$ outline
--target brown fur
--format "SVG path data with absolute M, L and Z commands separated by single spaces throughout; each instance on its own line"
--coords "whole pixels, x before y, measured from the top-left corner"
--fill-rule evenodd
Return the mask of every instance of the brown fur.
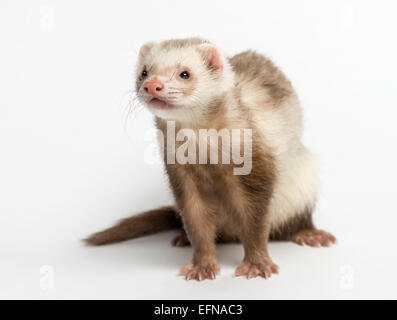
M 288 241 L 292 240 L 293 236 L 297 234 L 300 230 L 309 230 L 315 228 L 312 219 L 312 209 L 307 208 L 304 213 L 298 214 L 291 219 L 285 224 L 279 228 L 271 231 L 270 235 L 270 239 L 273 240 L 284 241 Z
M 168 229 L 177 228 L 181 226 L 180 221 L 174 208 L 172 207 L 163 207 L 161 208 L 147 211 L 137 215 L 122 220 L 116 225 L 110 228 L 92 235 L 84 241 L 89 245 L 103 245 L 152 234 Z
M 227 119 L 227 112 L 217 112 L 213 114 L 207 114 L 205 123 L 200 124 L 200 128 L 231 128 L 241 126 L 253 129 L 252 170 L 250 174 L 239 176 L 233 175 L 232 166 L 223 164 L 215 165 L 190 165 L 168 164 L 166 167 L 171 187 L 173 191 L 178 209 L 180 212 L 185 230 L 194 250 L 193 265 L 200 267 L 205 266 L 215 261 L 215 239 L 239 239 L 243 244 L 245 251 L 245 260 L 254 263 L 261 263 L 264 259 L 268 259 L 267 250 L 267 244 L 270 228 L 267 221 L 268 205 L 271 197 L 275 175 L 274 160 L 270 149 L 263 145 L 263 141 L 260 131 L 255 128 L 255 123 L 249 119 L 249 109 L 241 103 L 234 101 L 237 105 L 238 113 L 234 119 Z M 157 118 L 157 126 L 166 135 L 166 122 Z M 211 110 L 223 110 L 222 102 Z M 222 140 L 218 148 L 222 150 Z

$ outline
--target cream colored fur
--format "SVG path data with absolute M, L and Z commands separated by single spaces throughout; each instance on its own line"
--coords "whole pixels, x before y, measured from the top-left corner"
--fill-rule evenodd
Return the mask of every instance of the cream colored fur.
M 222 74 L 219 78 L 215 78 L 209 73 L 196 47 L 201 46 L 213 46 L 207 43 L 199 44 L 194 39 L 192 46 L 165 46 L 161 44 L 149 44 L 150 49 L 144 46 L 146 55 L 141 58 L 138 67 L 139 73 L 143 65 L 156 66 L 156 71 L 154 76 L 171 86 L 177 86 L 177 81 L 172 78 L 173 74 L 178 66 L 189 66 L 195 73 L 198 79 L 191 96 L 184 96 L 181 100 L 184 108 L 172 110 L 158 110 L 151 108 L 152 113 L 161 118 L 173 119 L 194 127 L 194 121 L 198 121 L 209 103 L 225 92 L 229 92 L 224 98 L 229 125 L 234 126 L 238 123 L 243 126 L 247 123 L 246 115 L 242 115 L 238 105 L 234 100 L 234 90 L 238 90 L 241 103 L 249 107 L 251 117 L 255 125 L 263 134 L 263 144 L 270 148 L 275 159 L 277 172 L 274 190 L 270 205 L 270 222 L 272 230 L 279 228 L 291 218 L 314 208 L 318 189 L 317 167 L 315 158 L 301 142 L 302 122 L 302 111 L 297 97 L 292 87 L 286 78 L 266 60 L 263 67 L 271 78 L 276 71 L 278 77 L 275 81 L 280 88 L 285 88 L 289 93 L 279 101 L 272 97 L 271 92 L 264 88 L 259 80 L 249 78 L 246 74 L 235 74 L 227 60 L 222 56 L 224 68 Z M 247 53 L 247 60 L 257 56 Z M 238 87 L 233 89 L 234 83 L 238 83 Z M 140 86 L 138 93 L 142 90 Z

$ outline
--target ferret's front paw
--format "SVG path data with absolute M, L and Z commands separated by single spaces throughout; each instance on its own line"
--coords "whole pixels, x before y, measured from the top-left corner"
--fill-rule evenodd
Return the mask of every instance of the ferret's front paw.
M 187 265 L 180 270 L 180 275 L 185 277 L 186 280 L 193 280 L 200 281 L 208 279 L 209 280 L 214 280 L 219 272 L 220 271 L 219 264 L 216 262 L 215 262 L 203 265 L 195 265 L 191 263 Z
M 279 270 L 278 266 L 272 262 L 270 258 L 265 258 L 262 262 L 258 262 L 252 263 L 254 262 L 245 261 L 237 268 L 235 272 L 234 277 L 246 276 L 248 280 L 257 277 L 262 277 L 266 279 L 271 277 L 272 274 L 278 274 Z

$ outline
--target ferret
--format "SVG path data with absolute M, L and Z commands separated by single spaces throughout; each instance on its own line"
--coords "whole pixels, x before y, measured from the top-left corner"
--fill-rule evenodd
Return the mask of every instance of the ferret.
M 318 191 L 318 182 L 315 157 L 302 143 L 302 111 L 297 95 L 288 79 L 269 59 L 251 50 L 240 53 L 229 58 L 215 45 L 201 38 L 188 38 L 146 43 L 141 47 L 137 64 L 136 93 L 139 100 L 154 114 L 156 125 L 167 141 L 167 121 L 174 121 L 177 130 L 187 129 L 196 133 L 203 129 L 228 130 L 248 128 L 252 131 L 250 172 L 246 174 L 235 174 L 233 163 L 167 163 L 167 154 L 176 150 L 164 149 L 165 168 L 176 204 L 148 211 L 123 220 L 113 227 L 92 235 L 85 241 L 91 245 L 101 245 L 121 241 L 179 227 L 182 232 L 171 242 L 176 247 L 191 245 L 193 249 L 193 258 L 179 273 L 188 280 L 214 279 L 220 270 L 216 255 L 216 242 L 240 241 L 244 249 L 244 259 L 235 272 L 235 276 L 268 278 L 280 270 L 270 257 L 267 249 L 269 240 L 281 240 L 314 247 L 329 246 L 335 243 L 336 239 L 333 235 L 314 226 L 312 218 Z M 221 141 L 220 154 L 229 142 Z M 196 138 L 193 142 L 202 145 L 203 141 Z M 182 145 L 184 141 L 176 141 L 176 146 Z M 204 141 L 205 147 L 212 148 Z

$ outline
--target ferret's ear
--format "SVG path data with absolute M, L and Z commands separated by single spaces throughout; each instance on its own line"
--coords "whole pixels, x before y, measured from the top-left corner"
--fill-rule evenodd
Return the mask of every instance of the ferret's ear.
M 141 62 L 149 52 L 155 44 L 155 42 L 149 42 L 144 44 L 143 44 L 140 49 L 139 54 L 139 62 Z
M 223 65 L 223 61 L 221 52 L 214 46 L 210 44 L 202 44 L 197 47 L 197 48 L 206 63 L 211 69 L 216 70 L 222 71 L 224 66 Z

